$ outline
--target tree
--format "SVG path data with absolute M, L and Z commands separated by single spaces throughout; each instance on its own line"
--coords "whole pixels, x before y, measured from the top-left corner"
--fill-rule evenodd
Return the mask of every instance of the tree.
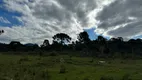
M 78 37 L 79 42 L 82 43 L 86 43 L 90 42 L 89 36 L 87 32 L 83 31 L 85 32 L 81 32 Z
M 70 43 L 71 39 L 71 37 L 64 33 L 59 33 L 53 36 L 53 42 L 57 42 L 63 45 L 67 43 Z
M 119 42 L 123 42 L 123 37 L 119 37 L 117 38 Z
M 10 50 L 11 50 L 15 51 L 20 50 L 20 49 L 23 45 L 18 41 L 11 41 L 9 45 Z
M 117 42 L 115 43 L 122 42 L 123 42 L 123 38 L 122 37 L 119 37 L 115 38 L 111 38 L 110 41 L 113 42 Z
M 107 39 L 102 36 L 98 36 L 97 41 L 99 44 L 104 45 L 106 44 L 107 40 Z
M 83 32 L 81 32 L 78 36 L 78 41 L 76 45 L 76 48 L 82 53 L 81 56 L 89 56 L 90 52 L 91 52 L 89 46 L 90 48 L 91 39 L 90 41 L 89 36 L 87 32 L 85 31 Z
M 44 50 L 50 50 L 51 46 L 49 42 L 50 41 L 46 39 L 46 41 L 45 39 L 42 45 L 41 44 L 41 49 Z M 42 52 L 40 52 L 40 57 L 42 54 Z
M 101 54 L 101 56 L 103 56 L 104 58 L 104 55 L 105 57 L 104 52 L 108 52 L 109 50 L 107 47 L 107 39 L 102 36 L 98 36 L 97 40 L 96 41 L 98 42 L 99 46 L 99 50 Z M 107 57 L 107 56 L 106 55 L 106 57 Z
M 132 58 L 133 56 L 134 58 L 136 44 L 136 40 L 134 39 L 130 39 L 128 42 L 131 49 Z
M 49 40 L 44 40 L 43 44 L 40 46 L 45 47 L 46 47 L 50 45 L 49 42 Z

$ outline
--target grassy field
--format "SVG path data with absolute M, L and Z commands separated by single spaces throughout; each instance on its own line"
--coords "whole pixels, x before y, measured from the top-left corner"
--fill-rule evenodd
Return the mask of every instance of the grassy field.
M 89 58 L 74 57 L 70 58 L 70 57 L 66 55 L 58 56 L 47 56 L 39 57 L 41 56 L 15 55 L 5 55 L 1 54 L 0 57 L 0 80 L 142 80 L 142 60 L 125 60 L 117 59 L 113 60 L 109 59 L 110 60 L 100 59 L 96 59 L 92 60 L 92 58 L 87 57 Z M 100 63 L 99 61 L 105 61 L 104 63 Z M 63 73 L 60 73 L 60 71 L 63 71 Z M 61 63 L 61 59 L 65 61 L 62 61 Z

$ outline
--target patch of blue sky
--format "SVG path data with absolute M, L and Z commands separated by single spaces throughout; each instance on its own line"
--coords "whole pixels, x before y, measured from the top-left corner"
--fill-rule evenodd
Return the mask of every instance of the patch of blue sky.
M 0 0 L 0 4 L 3 4 L 4 3 L 3 0 Z
M 133 37 L 133 39 L 135 39 L 142 38 L 142 35 L 137 36 Z
M 84 29 L 84 32 L 85 30 L 88 34 L 90 39 L 92 40 L 96 40 L 99 35 L 101 35 L 101 36 L 103 35 L 95 33 L 95 28 L 90 28 L 92 29 Z M 109 36 L 102 36 L 107 39 L 111 39 L 110 38 Z
M 84 29 L 84 32 L 85 30 L 88 34 L 90 39 L 93 40 L 97 39 L 97 37 L 98 35 L 94 32 L 95 28 L 90 28 L 92 29 Z
M 17 19 L 13 17 L 15 16 L 16 17 L 20 17 L 23 15 L 17 12 L 8 11 L 4 6 L 4 4 L 2 0 L 0 0 L 0 17 L 2 17 L 10 22 L 11 23 L 5 23 L 1 21 L 0 24 L 0 26 L 6 27 L 10 27 L 15 26 L 23 25 L 22 22 L 21 22 Z

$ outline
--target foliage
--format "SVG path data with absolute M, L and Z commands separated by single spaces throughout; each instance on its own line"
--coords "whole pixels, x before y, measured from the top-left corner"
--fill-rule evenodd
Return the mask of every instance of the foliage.
M 111 60 L 113 59 L 94 59 L 94 62 L 92 63 L 88 62 L 93 58 L 91 57 L 79 57 L 73 56 L 71 61 L 68 55 L 64 55 L 52 56 L 41 56 L 23 55 L 25 56 L 17 55 L 2 55 L 1 53 L 0 58 L 0 80 L 12 80 L 10 79 L 17 80 L 67 80 L 101 80 L 99 79 L 106 80 L 141 80 L 142 76 L 141 78 L 142 68 L 141 70 L 142 65 L 142 61 L 141 59 L 133 60 L 129 59 L 125 60 L 117 59 Z M 101 65 L 96 65 L 97 62 L 102 60 L 107 62 L 105 63 L 107 64 Z M 60 60 L 61 56 L 66 61 L 64 65 L 61 66 Z M 22 60 L 21 64 L 17 63 L 20 59 Z M 59 73 L 60 71 L 60 70 L 64 73 Z M 122 61 L 127 63 L 121 63 Z M 107 63 L 110 62 L 111 62 L 111 64 Z M 130 73 L 128 74 L 124 74 L 126 73 Z M 133 75 L 129 75 L 129 74 L 132 74 Z M 67 62 L 72 62 L 70 63 Z M 101 75 L 106 75 L 104 76 Z
M 78 35 L 78 39 L 80 43 L 86 43 L 90 42 L 89 35 L 88 36 L 87 32 L 82 32 Z
M 92 40 L 92 42 L 89 38 L 89 34 L 88 36 L 87 32 L 81 32 L 78 36 L 78 40 L 71 43 L 70 43 L 72 39 L 71 38 L 70 36 L 64 33 L 59 33 L 53 36 L 53 43 L 51 44 L 50 45 L 49 40 L 46 39 L 40 47 L 36 44 L 29 43 L 27 44 L 23 44 L 18 41 L 11 41 L 10 44 L 8 44 L 0 43 L 0 50 L 1 52 L 14 51 L 12 52 L 22 55 L 19 53 L 26 52 L 27 52 L 33 55 L 39 54 L 37 55 L 41 55 L 39 56 L 48 55 L 43 52 L 51 52 L 55 51 L 59 53 L 60 55 L 60 53 L 69 52 L 73 52 L 71 53 L 77 52 L 77 54 L 69 54 L 72 55 L 79 55 L 83 57 L 90 57 L 88 56 L 99 58 L 121 58 L 125 59 L 129 58 L 133 59 L 137 58 L 141 58 L 142 56 L 142 40 L 140 39 L 131 39 L 127 41 L 124 41 L 122 37 L 112 38 L 108 40 L 102 36 L 100 34 L 96 40 Z M 57 55 L 55 54 L 48 54 L 52 56 Z M 68 53 L 64 53 L 66 54 Z
M 65 44 L 70 42 L 71 38 L 71 37 L 64 33 L 59 33 L 53 36 L 53 41 L 55 41 L 61 44 Z
M 111 77 L 107 76 L 103 76 L 99 79 L 102 80 L 115 80 Z
M 122 80 L 133 80 L 130 78 L 130 74 L 125 74 L 122 78 Z
M 58 73 L 66 73 L 66 70 L 65 65 L 61 65 L 60 68 L 60 72 Z

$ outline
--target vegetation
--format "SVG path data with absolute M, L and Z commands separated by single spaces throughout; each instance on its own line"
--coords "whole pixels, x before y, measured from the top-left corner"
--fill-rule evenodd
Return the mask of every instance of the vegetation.
M 30 43 L 26 44 L 22 44 L 18 41 L 12 41 L 8 44 L 1 43 L 0 46 L 0 80 L 141 80 L 142 68 L 141 70 L 142 64 L 142 48 L 142 40 L 140 39 L 131 39 L 128 41 L 123 41 L 123 38 L 121 37 L 116 38 L 112 38 L 108 40 L 102 36 L 97 36 L 99 37 L 95 40 L 91 41 L 87 32 L 81 32 L 78 36 L 78 40 L 73 42 L 71 42 L 71 37 L 64 33 L 59 33 L 53 36 L 53 43 L 51 44 L 50 45 L 49 40 L 44 40 L 43 44 L 40 47 L 39 45 Z M 4 30 L 0 32 L 4 33 Z
M 61 52 L 67 55 L 73 56 L 71 55 L 76 55 L 84 57 L 108 58 L 121 58 L 125 59 L 128 58 L 133 59 L 137 59 L 142 57 L 142 40 L 140 39 L 131 39 L 127 41 L 123 41 L 123 38 L 121 37 L 116 38 L 112 38 L 108 40 L 102 36 L 98 36 L 98 38 L 97 39 L 92 41 L 89 38 L 89 34 L 88 36 L 87 32 L 81 32 L 78 36 L 78 40 L 71 43 L 71 37 L 64 33 L 59 33 L 53 36 L 53 42 L 51 45 L 48 40 L 44 40 L 43 44 L 40 46 L 39 46 L 36 44 L 28 43 L 30 44 L 22 44 L 18 41 L 11 41 L 10 44 L 6 44 L 0 43 L 0 52 L 5 52 L 9 51 L 18 52 L 35 52 L 32 54 L 37 54 L 41 56 L 45 55 L 47 55 L 42 53 L 44 52 Z M 72 52 L 72 54 L 68 54 L 68 52 Z M 54 53 L 50 55 L 56 55 Z M 78 54 L 74 54 L 74 52 L 76 53 Z M 65 52 L 67 53 L 64 53 Z
M 125 60 L 119 59 L 100 59 L 96 58 L 92 63 L 88 62 L 91 60 L 91 57 L 83 57 L 85 58 L 79 57 L 72 57 L 72 60 L 70 60 L 68 55 L 52 56 L 45 56 L 39 57 L 41 56 L 25 55 L 3 55 L 6 53 L 1 53 L 0 58 L 0 80 L 141 80 L 141 75 L 142 71 L 141 66 L 142 68 L 142 60 L 136 59 L 138 60 L 133 60 L 129 59 Z M 60 60 L 62 57 L 65 61 L 61 66 Z M 105 61 L 105 63 L 100 63 L 102 64 L 97 63 L 100 61 Z

